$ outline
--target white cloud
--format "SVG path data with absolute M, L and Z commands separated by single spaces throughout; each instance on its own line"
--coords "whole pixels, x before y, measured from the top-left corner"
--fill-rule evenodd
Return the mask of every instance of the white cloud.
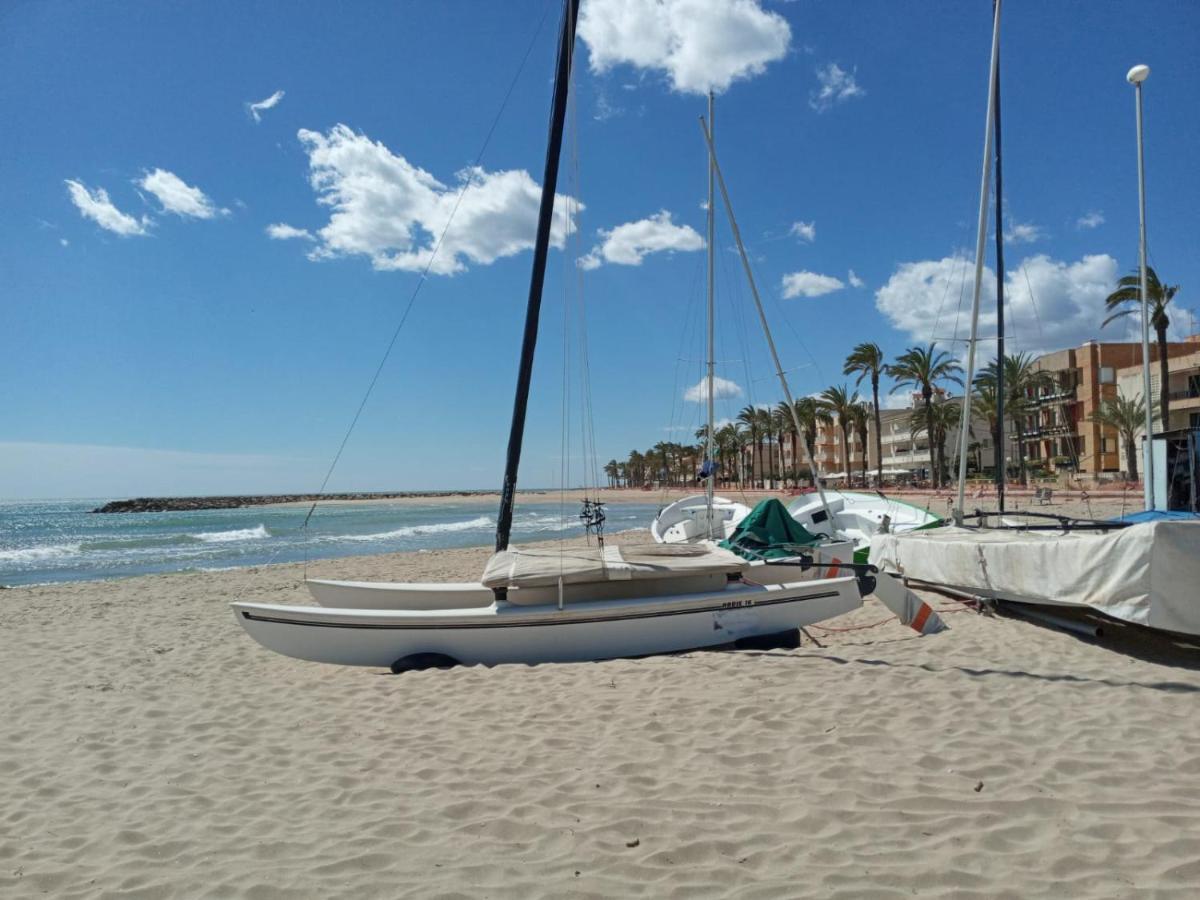
M 737 397 L 742 395 L 742 389 L 737 383 L 719 376 L 714 376 L 713 383 L 713 395 L 715 400 Z M 708 394 L 707 378 L 703 378 L 696 384 L 686 389 L 684 393 L 684 400 L 690 402 L 707 402 Z
M 1042 253 L 1025 259 L 1009 271 L 1005 283 L 1007 352 L 1037 352 L 1078 346 L 1085 341 L 1105 336 L 1099 327 L 1104 317 L 1104 298 L 1114 289 L 1118 276 L 1117 260 L 1107 255 L 1088 255 L 1073 263 L 1054 260 Z M 876 306 L 894 326 L 919 343 L 956 336 L 964 339 L 969 331 L 969 308 L 973 277 L 973 263 L 958 256 L 941 259 L 904 263 L 876 293 Z M 980 334 L 985 337 L 995 333 L 996 309 L 995 273 L 985 266 L 982 284 Z M 957 335 L 953 335 L 960 290 L 964 301 Z M 995 350 L 985 344 L 987 354 Z
M 1005 240 L 1015 243 L 1033 243 L 1045 236 L 1041 227 L 1031 223 L 1022 223 L 1010 220 L 1008 227 L 1005 231 Z
M 789 233 L 802 241 L 810 243 L 815 242 L 816 232 L 815 221 L 811 222 L 797 221 L 790 228 Z
M 899 410 L 910 409 L 912 406 L 912 391 L 902 390 L 895 393 L 883 393 L 880 398 L 880 407 L 884 410 Z
M 782 282 L 783 296 L 788 299 L 800 296 L 809 297 L 818 297 L 844 288 L 843 282 L 835 277 L 807 271 L 797 271 L 783 276 Z
M 63 247 L 68 247 L 69 245 L 69 240 L 65 238 L 60 238 L 60 245 Z
M 104 229 L 123 236 L 144 235 L 148 233 L 149 220 L 144 217 L 140 220 L 117 209 L 104 188 L 96 188 L 94 192 L 78 181 L 67 179 L 65 182 L 68 187 L 71 199 L 83 217 L 90 219 Z
M 815 70 L 820 87 L 810 92 L 809 105 L 818 112 L 825 112 L 833 106 L 852 98 L 864 96 L 866 92 L 856 83 L 856 70 L 848 72 L 832 62 Z
M 305 239 L 303 240 L 314 241 L 314 237 L 308 230 L 299 228 L 283 223 L 277 223 L 268 226 L 265 231 L 269 237 L 274 240 Z
M 200 188 L 188 185 L 174 173 L 157 167 L 153 172 L 149 172 L 137 184 L 141 188 L 154 196 L 162 206 L 164 212 L 172 213 L 185 217 L 205 219 L 212 219 L 219 213 L 226 214 L 228 210 L 218 209 Z
M 588 45 L 592 71 L 602 73 L 621 63 L 640 69 L 661 70 L 667 75 L 674 90 L 684 93 L 724 92 L 734 80 L 761 75 L 768 63 L 784 58 L 790 42 L 791 28 L 780 14 L 763 10 L 757 0 L 590 0 L 582 5 L 578 29 L 580 38 Z
M 329 222 L 315 233 L 320 244 L 308 254 L 313 260 L 355 255 L 367 256 L 376 270 L 423 271 L 457 203 L 457 212 L 430 270 L 434 274 L 453 274 L 465 270 L 468 263 L 487 264 L 533 247 L 540 197 L 540 185 L 524 170 L 488 172 L 478 166 L 460 171 L 457 178 L 471 184 L 458 204 L 459 188 L 449 187 L 378 142 L 339 124 L 326 134 L 302 129 L 297 134 L 309 157 L 310 181 L 320 204 L 332 209 Z M 551 231 L 551 244 L 562 247 L 568 230 L 568 205 L 572 216 L 584 207 L 560 193 L 556 199 Z
M 1102 211 L 1092 211 L 1076 220 L 1076 227 L 1079 229 L 1092 229 L 1104 224 L 1106 220 Z
M 856 288 L 860 288 L 864 286 L 864 281 L 857 275 L 853 269 L 849 269 L 848 272 L 847 280 L 850 286 Z
M 610 230 L 600 230 L 603 241 L 578 262 L 583 269 L 595 269 L 604 263 L 639 266 L 646 254 L 665 251 L 694 251 L 704 248 L 704 239 L 690 226 L 673 224 L 670 211 L 662 210 L 657 214 L 641 220 L 620 225 Z
M 247 104 L 247 110 L 256 123 L 261 121 L 260 112 L 274 108 L 283 98 L 286 93 L 282 90 L 277 90 L 268 97 L 260 101 Z

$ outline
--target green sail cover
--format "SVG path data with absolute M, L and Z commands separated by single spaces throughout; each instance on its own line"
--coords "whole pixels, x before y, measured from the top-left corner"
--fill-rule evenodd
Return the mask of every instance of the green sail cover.
M 783 504 L 778 499 L 767 499 L 762 501 L 746 516 L 727 540 L 721 542 L 720 546 L 751 560 L 762 559 L 775 559 L 795 555 L 798 547 L 811 547 L 823 541 L 823 535 L 814 535 L 792 518 Z

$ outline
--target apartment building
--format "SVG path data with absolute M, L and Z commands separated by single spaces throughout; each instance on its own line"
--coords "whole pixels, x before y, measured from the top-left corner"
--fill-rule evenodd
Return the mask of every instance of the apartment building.
M 1036 369 L 1050 374 L 1052 383 L 1031 395 L 1033 409 L 1018 422 L 1017 437 L 1023 445 L 1028 464 L 1050 472 L 1069 471 L 1092 476 L 1120 472 L 1123 465 L 1117 431 L 1090 420 L 1104 401 L 1118 395 L 1118 373 L 1132 368 L 1141 373 L 1141 343 L 1087 341 L 1081 347 L 1056 351 L 1039 357 L 1034 364 Z M 1168 359 L 1194 354 L 1199 348 L 1190 341 L 1168 344 Z M 1181 390 L 1187 391 L 1185 376 Z
M 1169 422 L 1163 423 L 1159 414 L 1155 415 L 1155 432 L 1200 428 L 1200 335 L 1191 335 L 1183 342 L 1169 346 L 1186 348 L 1184 352 L 1168 356 Z M 1117 373 L 1117 391 L 1119 395 L 1131 399 L 1144 395 L 1144 378 L 1141 364 L 1120 369 Z M 1151 395 L 1154 402 L 1158 400 L 1160 393 L 1160 375 L 1158 363 L 1155 359 L 1151 365 Z

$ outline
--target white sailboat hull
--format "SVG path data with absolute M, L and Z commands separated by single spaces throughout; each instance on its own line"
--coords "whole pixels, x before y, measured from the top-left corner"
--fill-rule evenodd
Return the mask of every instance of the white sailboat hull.
M 485 608 L 422 610 L 329 609 L 239 602 L 232 604 L 238 623 L 262 646 L 293 658 L 334 664 L 385 667 L 415 654 L 441 654 L 463 664 L 481 664 L 573 662 L 648 655 L 724 645 L 742 638 L 788 631 L 841 615 L 862 605 L 855 577 L 772 585 L 731 584 L 723 590 L 703 593 L 569 604 L 560 610 L 556 603 L 531 606 L 495 602 Z
M 884 571 L 896 573 L 908 579 L 992 599 L 1043 606 L 1088 608 L 1122 621 L 1171 632 L 1200 636 L 1200 522 L 1158 520 L 1104 532 L 942 528 L 905 534 L 879 535 L 871 541 L 870 562 Z
M 714 496 L 712 506 L 712 527 L 709 526 L 707 496 L 702 494 L 685 497 L 661 509 L 651 525 L 651 534 L 657 543 L 695 543 L 711 539 L 718 541 L 728 538 L 751 510 L 747 505 L 719 496 Z
M 880 532 L 884 518 L 888 518 L 888 532 L 903 533 L 931 525 L 939 521 L 939 517 L 926 509 L 877 494 L 847 491 L 825 490 L 825 497 L 833 522 L 829 519 L 817 493 L 803 495 L 795 499 L 788 507 L 789 514 L 809 531 L 830 536 L 836 533 L 852 541 L 857 551 L 867 548 L 872 538 Z
M 484 608 L 490 606 L 494 600 L 493 590 L 478 582 L 438 583 L 363 582 L 308 579 L 305 584 L 316 603 L 326 608 L 435 610 Z

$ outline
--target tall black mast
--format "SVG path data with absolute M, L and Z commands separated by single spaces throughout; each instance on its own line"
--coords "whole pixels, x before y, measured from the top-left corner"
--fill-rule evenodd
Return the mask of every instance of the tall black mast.
M 997 75 L 994 88 L 994 136 L 996 237 L 997 319 L 997 377 L 996 382 L 997 428 L 995 452 L 998 461 L 995 474 L 999 512 L 1005 512 L 1006 455 L 1005 450 L 1005 380 L 1004 283 L 1005 279 L 1003 233 L 1002 192 L 1000 81 L 999 72 L 999 46 L 997 45 Z
M 540 312 L 569 87 L 579 0 L 565 0 L 562 20 L 540 207 L 522 347 L 496 534 L 496 551 L 504 551 L 508 546 L 512 521 L 514 497 L 520 460 L 533 362 L 537 339 Z

